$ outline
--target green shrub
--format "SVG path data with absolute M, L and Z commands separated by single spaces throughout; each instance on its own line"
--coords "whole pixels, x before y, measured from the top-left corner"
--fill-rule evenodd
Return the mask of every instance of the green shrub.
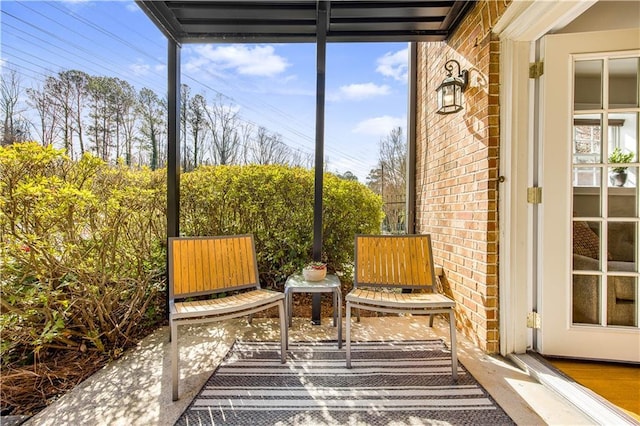
M 161 242 L 165 240 L 165 210 L 166 188 L 163 175 L 149 170 L 133 171 L 120 166 L 112 168 L 93 156 L 85 155 L 78 161 L 72 161 L 60 151 L 32 143 L 25 143 L 0 148 L 0 231 L 1 251 L 0 330 L 3 336 L 1 351 L 3 365 L 37 359 L 45 349 L 96 351 L 115 358 L 138 335 L 145 322 L 158 320 L 157 297 L 162 291 L 165 256 Z
M 277 165 L 252 165 L 248 166 L 204 166 L 181 176 L 181 233 L 185 235 L 225 235 L 249 233 L 254 235 L 261 279 L 266 286 L 281 287 L 288 275 L 299 270 L 312 258 L 313 234 L 314 171 Z M 355 233 L 373 233 L 379 231 L 382 218 L 381 199 L 359 182 L 341 179 L 330 173 L 325 173 L 324 180 L 323 213 L 323 258 L 330 270 L 344 272 L 347 279 L 351 276 L 350 265 L 353 259 L 353 243 Z
M 0 317 L 2 382 L 0 408 L 12 407 L 21 410 L 44 406 L 49 398 L 72 386 L 110 358 L 114 358 L 164 318 L 166 243 L 166 171 L 132 170 L 120 165 L 111 167 L 89 154 L 74 162 L 60 151 L 33 143 L 0 147 Z M 268 287 L 281 287 L 288 275 L 301 269 L 311 258 L 313 239 L 313 207 L 314 177 L 311 171 L 281 166 L 219 166 L 201 168 L 181 176 L 181 228 L 184 235 L 222 235 L 252 233 L 255 238 L 262 283 Z M 354 234 L 378 232 L 382 218 L 381 199 L 363 185 L 326 173 L 325 177 L 324 206 L 323 259 L 332 271 L 343 271 L 346 285 L 350 282 Z

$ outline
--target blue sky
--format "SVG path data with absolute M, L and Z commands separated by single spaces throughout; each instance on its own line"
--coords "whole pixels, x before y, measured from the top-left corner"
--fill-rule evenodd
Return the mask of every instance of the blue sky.
M 147 86 L 163 97 L 166 92 L 166 39 L 133 1 L 0 1 L 1 46 L 0 55 L 2 67 L 16 69 L 22 77 L 21 82 L 23 89 L 35 85 L 45 77 L 66 69 L 78 69 L 93 75 L 112 76 L 127 80 L 138 90 Z M 209 100 L 221 93 L 228 104 L 237 109 L 242 119 L 282 134 L 284 143 L 305 152 L 313 152 L 315 137 L 315 121 L 316 53 L 314 44 L 208 44 L 187 44 L 182 47 L 182 82 L 188 84 L 194 93 L 203 93 Z M 407 43 L 334 43 L 327 46 L 326 91 L 325 157 L 329 170 L 343 173 L 348 170 L 357 175 L 362 183 L 377 160 L 378 142 L 394 127 L 406 128 L 407 86 Z

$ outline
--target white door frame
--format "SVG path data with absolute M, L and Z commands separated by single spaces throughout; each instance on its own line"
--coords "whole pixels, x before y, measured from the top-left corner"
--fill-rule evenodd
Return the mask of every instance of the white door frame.
M 534 303 L 534 272 L 538 266 L 533 264 L 534 254 L 536 250 L 532 217 L 533 207 L 526 201 L 526 188 L 534 184 L 534 171 L 529 167 L 534 145 L 534 93 L 532 80 L 528 79 L 528 67 L 535 57 L 534 44 L 544 35 L 570 22 L 598 1 L 596 0 L 570 1 L 526 0 L 513 0 L 493 30 L 500 38 L 500 81 L 501 87 L 500 104 L 500 174 L 505 178 L 499 189 L 499 246 L 500 354 L 522 353 L 532 346 L 532 335 L 527 328 L 526 317 Z

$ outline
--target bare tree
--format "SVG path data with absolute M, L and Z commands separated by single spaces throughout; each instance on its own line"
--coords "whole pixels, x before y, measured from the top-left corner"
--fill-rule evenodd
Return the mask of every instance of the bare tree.
M 134 88 L 127 82 L 122 88 L 122 103 L 119 107 L 118 112 L 118 121 L 124 141 L 124 147 L 125 163 L 129 166 L 133 166 L 133 144 L 136 134 L 137 112 L 136 110 L 138 102 L 137 94 Z
M 205 109 L 207 119 L 207 123 L 211 132 L 212 143 L 210 147 L 211 158 L 214 164 L 219 165 L 236 164 L 239 158 L 241 145 L 240 122 L 237 111 L 234 111 L 230 106 L 223 104 L 221 96 L 218 96 L 214 104 Z
M 16 109 L 21 91 L 20 80 L 15 70 L 10 70 L 2 75 L 0 86 L 0 108 L 3 116 L 2 139 L 1 145 L 10 145 L 20 138 L 20 134 L 24 131 L 19 129 Z
M 385 171 L 386 184 L 404 190 L 406 183 L 406 161 L 407 149 L 406 144 L 401 127 L 396 127 L 385 137 L 381 139 L 379 154 L 380 163 Z
M 72 129 L 73 107 L 72 89 L 69 81 L 64 73 L 59 73 L 58 76 L 50 76 L 46 78 L 44 85 L 44 91 L 48 93 L 50 99 L 53 103 L 55 113 L 57 116 L 57 121 L 63 141 L 63 147 L 65 151 L 70 157 L 74 157 L 72 137 L 73 133 Z
M 39 125 L 41 143 L 45 146 L 53 144 L 57 136 L 59 129 L 58 121 L 59 115 L 57 114 L 56 105 L 50 93 L 43 89 L 31 88 L 27 90 L 28 100 L 28 104 L 36 110 L 38 114 L 40 122 Z
M 282 136 L 277 133 L 269 133 L 267 129 L 261 126 L 258 129 L 254 138 L 247 146 L 248 153 L 247 158 L 248 162 L 258 164 L 286 164 L 291 156 L 290 150 L 282 141 Z
M 182 161 L 182 167 L 184 171 L 191 170 L 194 166 L 190 166 L 190 152 L 188 140 L 188 135 L 189 133 L 187 128 L 188 122 L 188 114 L 189 116 L 188 108 L 190 101 L 190 88 L 187 84 L 182 84 L 180 90 L 180 99 L 181 103 L 180 108 L 180 135 L 182 151 L 181 159 Z
M 314 155 L 311 153 L 305 153 L 297 149 L 292 149 L 290 153 L 290 157 L 288 161 L 288 165 L 295 167 L 302 167 L 308 169 L 312 168 L 314 164 Z
M 406 162 L 407 148 L 401 127 L 396 127 L 386 136 L 381 139 L 379 145 L 379 154 L 378 167 L 371 170 L 367 178 L 367 186 L 373 191 L 381 195 L 384 203 L 383 209 L 385 213 L 385 226 L 392 232 L 400 232 L 404 230 L 406 186 Z

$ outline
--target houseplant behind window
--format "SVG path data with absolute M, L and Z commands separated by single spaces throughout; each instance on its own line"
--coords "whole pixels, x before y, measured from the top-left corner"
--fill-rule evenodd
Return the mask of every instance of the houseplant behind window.
M 623 166 L 619 166 L 619 164 L 623 164 L 630 163 L 634 157 L 634 153 L 630 152 L 625 154 L 618 146 L 611 153 L 608 160 L 610 164 L 618 164 L 618 166 L 612 167 L 610 174 L 610 179 L 611 185 L 618 187 L 623 187 L 626 182 L 627 178 L 627 167 Z

